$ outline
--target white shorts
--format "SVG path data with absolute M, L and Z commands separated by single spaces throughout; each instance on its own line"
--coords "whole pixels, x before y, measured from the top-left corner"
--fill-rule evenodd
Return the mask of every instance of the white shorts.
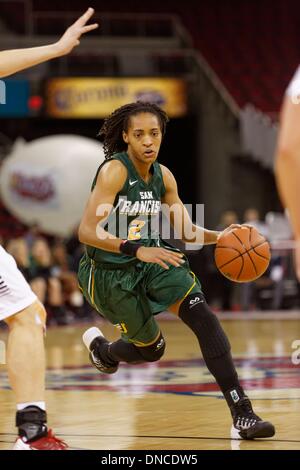
M 13 257 L 10 255 L 0 246 L 0 321 L 19 312 L 30 305 L 34 303 L 37 299 L 36 295 L 33 292 L 22 274 L 19 270 Z
M 290 96 L 295 104 L 299 104 L 300 102 L 300 66 L 299 66 L 296 71 L 286 91 L 286 95 Z

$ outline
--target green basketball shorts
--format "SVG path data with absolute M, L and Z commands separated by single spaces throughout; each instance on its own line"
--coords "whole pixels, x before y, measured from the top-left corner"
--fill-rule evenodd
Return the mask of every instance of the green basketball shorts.
M 120 330 L 125 341 L 134 343 L 138 346 L 146 346 L 155 341 L 159 334 L 160 330 L 154 315 L 167 310 L 172 305 L 181 299 L 192 293 L 201 293 L 201 285 L 196 276 L 191 272 L 188 261 L 180 267 L 169 265 L 169 271 L 156 264 L 138 261 L 133 264 L 122 265 L 112 264 L 97 264 L 85 254 L 81 260 L 78 275 L 79 285 L 87 301 L 101 314 Z

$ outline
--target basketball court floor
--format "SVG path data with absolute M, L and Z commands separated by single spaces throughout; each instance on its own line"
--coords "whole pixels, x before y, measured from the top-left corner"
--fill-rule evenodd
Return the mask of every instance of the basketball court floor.
M 47 395 L 49 422 L 59 437 L 63 438 L 73 449 L 123 450 L 152 449 L 208 449 L 259 450 L 300 449 L 300 365 L 292 363 L 293 342 L 300 339 L 300 316 L 294 318 L 287 312 L 280 315 L 262 314 L 260 319 L 251 318 L 251 314 L 240 317 L 236 314 L 221 321 L 231 340 L 234 357 L 243 386 L 247 390 L 257 414 L 274 423 L 278 432 L 273 438 L 259 441 L 232 441 L 229 434 L 231 419 L 224 400 L 200 357 L 197 341 L 181 321 L 162 317 L 160 323 L 167 342 L 166 354 L 160 362 L 133 366 L 122 364 L 118 372 L 111 376 L 101 374 L 89 364 L 87 352 L 81 341 L 82 332 L 89 326 L 59 327 L 49 328 L 47 334 Z M 12 393 L 9 388 L 5 366 L 0 365 L 0 450 L 10 449 L 15 439 L 14 415 L 15 407 Z M 116 339 L 119 332 L 101 319 L 99 325 L 109 339 Z M 5 340 L 7 332 L 0 330 L 0 339 Z

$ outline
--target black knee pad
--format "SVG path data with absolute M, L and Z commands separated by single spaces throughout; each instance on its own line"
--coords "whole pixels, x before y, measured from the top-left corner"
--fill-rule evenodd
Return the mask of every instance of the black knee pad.
M 181 304 L 179 311 L 179 316 L 191 329 L 195 333 L 197 337 L 204 357 L 210 358 L 214 358 L 222 356 L 230 351 L 230 344 L 226 335 L 223 330 L 219 321 L 215 314 L 212 313 L 202 293 L 188 295 Z
M 165 351 L 165 341 L 161 333 L 160 334 L 157 340 L 152 344 L 148 346 L 140 347 L 136 346 L 140 354 L 146 362 L 154 362 L 159 360 L 163 355 Z

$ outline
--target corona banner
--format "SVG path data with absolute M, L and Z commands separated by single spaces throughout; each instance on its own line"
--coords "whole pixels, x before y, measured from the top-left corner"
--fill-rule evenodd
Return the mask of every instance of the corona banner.
M 170 117 L 180 117 L 185 115 L 187 111 L 186 82 L 182 79 L 164 78 L 83 78 L 59 78 L 48 80 L 46 87 L 46 112 L 49 116 L 59 118 L 104 118 L 117 108 L 128 103 L 138 101 L 148 101 L 153 102 L 162 107 Z

